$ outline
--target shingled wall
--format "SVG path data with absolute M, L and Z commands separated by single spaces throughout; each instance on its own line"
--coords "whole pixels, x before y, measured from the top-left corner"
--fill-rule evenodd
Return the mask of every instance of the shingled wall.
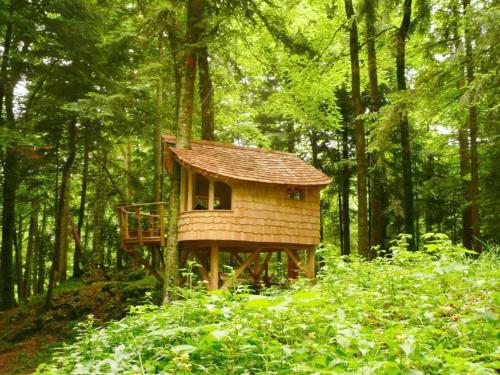
M 283 185 L 278 185 L 255 183 L 236 182 L 232 184 L 232 211 L 189 211 L 181 212 L 179 220 L 179 241 L 207 240 L 230 241 L 246 241 L 266 243 L 278 243 L 304 245 L 315 245 L 319 243 L 320 220 L 319 187 L 313 187 L 305 188 L 305 200 L 288 200 L 287 187 Z

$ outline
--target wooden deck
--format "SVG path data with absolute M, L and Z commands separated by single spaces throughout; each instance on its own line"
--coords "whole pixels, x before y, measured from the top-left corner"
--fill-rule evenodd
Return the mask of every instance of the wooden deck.
M 257 284 L 262 282 L 263 275 L 274 253 L 283 252 L 296 271 L 294 275 L 289 276 L 294 279 L 300 273 L 309 278 L 313 279 L 315 275 L 315 259 L 314 246 L 292 243 L 253 242 L 249 241 L 236 241 L 207 240 L 203 241 L 181 241 L 180 248 L 180 267 L 185 267 L 189 260 L 195 261 L 198 265 L 197 270 L 209 290 L 226 289 L 242 279 L 248 279 Z M 165 205 L 162 201 L 157 203 L 135 204 L 119 207 L 121 250 L 128 254 L 147 269 L 162 283 L 161 269 L 155 269 L 147 258 L 143 258 L 142 252 L 136 249 L 141 246 L 162 247 L 166 245 L 165 222 Z M 234 272 L 227 274 L 223 273 L 219 263 L 229 257 L 233 260 Z M 302 260 L 299 256 L 299 250 L 306 250 Z M 218 213 L 215 211 L 207 211 L 207 213 Z M 223 258 L 222 253 L 228 254 Z
M 164 246 L 166 241 L 165 230 L 165 218 L 164 216 L 165 206 L 164 202 L 158 202 L 154 203 L 136 204 L 119 207 L 119 218 L 121 246 L 124 251 L 132 247 L 139 246 L 155 246 L 160 247 Z

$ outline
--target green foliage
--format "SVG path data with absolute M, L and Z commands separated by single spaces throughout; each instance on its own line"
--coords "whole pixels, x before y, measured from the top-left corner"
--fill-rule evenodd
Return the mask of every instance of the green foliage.
M 223 292 L 207 293 L 190 290 L 189 299 L 176 301 L 169 306 L 159 307 L 149 304 L 132 308 L 128 318 L 110 323 L 106 329 L 94 328 L 92 318 L 78 327 L 78 342 L 59 349 L 52 362 L 40 366 L 36 374 L 139 374 L 165 373 L 252 374 L 325 373 L 402 374 L 446 373 L 465 374 L 494 374 L 499 362 L 495 338 L 498 331 L 498 254 L 492 251 L 483 253 L 478 259 L 469 259 L 465 250 L 452 245 L 444 235 L 427 235 L 424 252 L 408 253 L 400 241 L 393 250 L 393 258 L 379 258 L 372 262 L 366 262 L 357 258 L 343 259 L 333 254 L 334 250 L 326 248 L 322 253 L 325 262 L 319 281 L 313 287 L 305 281 L 298 282 L 288 291 L 267 290 L 261 295 Z

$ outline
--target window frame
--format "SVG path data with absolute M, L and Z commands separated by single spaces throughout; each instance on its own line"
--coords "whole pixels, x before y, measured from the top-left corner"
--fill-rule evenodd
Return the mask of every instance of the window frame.
M 232 211 L 233 203 L 233 186 L 225 181 L 217 180 L 213 178 L 191 170 L 190 168 L 184 167 L 181 171 L 181 203 L 180 201 L 181 212 L 219 211 L 225 212 Z M 208 209 L 195 209 L 196 199 L 198 197 L 196 194 L 196 174 L 208 179 L 209 188 L 208 191 Z M 215 194 L 215 182 L 221 182 L 229 186 L 230 190 L 230 209 L 215 209 L 215 203 L 216 199 Z
M 306 197 L 306 189 L 301 187 L 288 187 L 287 190 L 287 200 L 296 201 L 305 201 Z M 298 197 L 297 195 L 298 192 Z

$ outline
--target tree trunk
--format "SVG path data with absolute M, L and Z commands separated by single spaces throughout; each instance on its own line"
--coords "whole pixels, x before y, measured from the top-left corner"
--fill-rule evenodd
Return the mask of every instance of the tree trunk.
M 182 80 L 182 67 L 183 61 L 181 57 L 181 48 L 178 33 L 180 29 L 177 24 L 176 15 L 175 11 L 170 11 L 167 21 L 165 25 L 167 30 L 167 35 L 169 43 L 171 54 L 171 61 L 173 69 L 174 74 L 175 94 L 175 123 L 177 124 L 179 115 L 180 107 L 181 92 Z M 172 7 L 175 7 L 175 0 L 171 0 L 172 5 Z
M 311 129 L 308 131 L 309 141 L 311 148 L 312 164 L 316 169 L 320 169 L 320 165 L 318 156 L 319 152 L 318 147 L 318 134 L 316 130 L 315 129 Z
M 295 145 L 296 137 L 295 133 L 294 124 L 292 121 L 288 121 L 287 124 L 287 130 L 286 128 L 287 136 L 287 152 L 292 153 L 296 152 L 295 151 Z
M 17 294 L 18 302 L 21 303 L 23 302 L 23 297 L 24 293 L 23 286 L 23 258 L 22 254 L 23 242 L 23 219 L 21 214 L 18 214 L 18 220 L 15 226 L 14 231 L 13 245 L 15 253 L 15 261 L 14 265 L 15 269 L 15 283 L 17 286 Z
M 383 178 L 384 172 L 382 167 L 380 166 L 381 162 L 382 153 L 373 152 L 370 159 L 371 177 L 370 206 L 371 210 L 370 225 L 371 231 L 370 236 L 371 242 L 371 246 L 378 246 L 383 247 L 385 242 L 383 237 L 384 231 L 383 226 L 385 221 L 383 217 L 384 208 L 383 205 L 383 197 L 384 191 Z M 367 39 L 368 70 L 370 93 L 370 111 L 374 113 L 378 112 L 380 108 L 380 98 L 378 86 L 377 61 L 375 41 L 376 36 L 375 23 L 376 18 L 375 3 L 370 0 L 365 0 L 365 20 Z
M 471 203 L 470 208 L 471 212 L 472 244 L 472 248 L 477 251 L 481 251 L 481 243 L 479 242 L 480 232 L 479 194 L 479 167 L 477 141 L 478 124 L 477 113 L 477 108 L 472 102 L 469 106 L 469 111 L 468 122 L 469 126 L 470 148 L 470 193 Z M 474 61 L 472 49 L 472 40 L 469 29 L 467 20 L 466 19 L 464 30 L 464 39 L 466 58 L 466 74 L 468 86 L 472 84 L 474 80 Z M 463 12 L 466 15 L 469 5 L 469 0 L 462 0 Z
M 85 139 L 83 160 L 82 177 L 82 181 L 80 197 L 80 201 L 78 217 L 77 230 L 78 236 L 81 240 L 81 234 L 84 222 L 85 216 L 86 201 L 88 181 L 89 159 L 90 148 L 90 144 L 89 135 L 87 134 L 88 130 L 86 130 Z M 83 254 L 83 251 L 79 251 L 77 246 L 75 246 L 75 249 L 73 261 L 73 277 L 77 278 L 82 275 L 81 263 Z
M 186 38 L 187 48 L 185 59 L 184 78 L 180 94 L 180 100 L 179 117 L 177 127 L 177 134 L 176 147 L 185 149 L 190 148 L 192 129 L 194 98 L 194 89 L 196 73 L 196 43 L 198 42 L 200 31 L 199 25 L 201 21 L 202 11 L 204 0 L 189 0 L 187 14 L 187 34 Z
M 410 241 L 410 249 L 415 250 L 414 208 L 413 185 L 409 124 L 407 113 L 403 111 L 400 116 L 399 127 L 400 131 L 402 155 L 403 179 L 403 199 L 404 227 L 405 233 L 409 234 L 413 237 Z M 412 0 L 404 0 L 403 11 L 403 18 L 396 37 L 396 58 L 397 82 L 398 90 L 402 91 L 406 91 L 406 79 L 405 75 L 406 57 L 406 41 L 411 21 L 411 14 Z
M 9 309 L 15 306 L 14 287 L 13 252 L 13 245 L 15 233 L 15 205 L 18 175 L 18 164 L 17 155 L 15 149 L 9 146 L 6 151 L 4 159 L 3 174 L 4 172 L 3 190 L 2 229 L 2 242 L 0 254 L 0 311 Z M 6 94 L 5 103 L 7 118 L 7 127 L 14 132 L 15 129 L 15 121 L 13 111 L 13 87 L 12 83 L 6 82 L 6 76 L 2 76 L 2 81 L 0 85 Z M 4 45 L 6 46 L 10 37 L 7 33 Z M 4 51 L 4 58 L 2 65 L 8 57 Z M 3 123 L 0 112 L 0 124 Z M 0 103 L 1 108 L 2 102 Z
M 163 72 L 161 68 L 157 82 L 156 103 L 156 119 L 153 130 L 153 157 L 154 161 L 153 186 L 153 202 L 161 202 L 161 175 L 162 171 L 161 158 L 161 143 L 163 116 L 163 87 L 164 85 Z M 158 57 L 160 66 L 163 66 L 163 37 L 161 32 L 158 37 Z
M 196 71 L 196 45 L 200 32 L 199 28 L 204 0 L 189 0 L 187 7 L 187 50 L 185 60 L 185 75 L 183 84 L 180 95 L 180 103 L 177 130 L 176 147 L 183 149 L 190 149 L 193 114 L 194 90 Z M 168 289 L 170 284 L 179 285 L 178 264 L 179 266 L 178 252 L 177 227 L 180 204 L 180 166 L 175 162 L 171 179 L 171 187 L 169 207 L 169 221 L 167 231 L 167 236 L 165 269 L 163 303 L 169 303 Z
M 154 161 L 153 184 L 153 202 L 162 202 L 162 172 L 163 170 L 161 162 L 161 141 L 163 117 L 163 91 L 164 87 L 163 70 L 161 68 L 158 76 L 156 97 L 157 101 L 156 106 L 156 113 L 157 115 L 153 130 L 153 157 Z M 160 263 L 160 257 L 161 249 L 158 247 L 152 247 L 151 267 L 155 270 L 159 269 Z M 158 36 L 158 58 L 160 66 L 163 66 L 163 34 L 161 31 Z M 156 214 L 160 214 L 157 208 Z
M 345 8 L 347 17 L 350 22 L 350 49 L 351 71 L 351 80 L 352 100 L 354 112 L 355 138 L 357 173 L 358 222 L 358 253 L 367 259 L 371 258 L 369 246 L 367 199 L 367 177 L 368 173 L 366 157 L 365 136 L 363 121 L 358 117 L 364 113 L 361 100 L 360 87 L 359 53 L 358 34 L 357 23 L 354 14 L 353 4 L 351 0 L 345 0 Z
M 470 180 L 469 181 L 470 171 L 470 163 L 469 144 L 467 130 L 468 132 L 467 125 L 461 126 L 458 132 L 460 163 L 460 173 L 462 185 L 462 195 L 463 199 L 466 204 L 462 211 L 462 243 L 465 248 L 472 249 L 473 244 L 472 229 L 472 211 L 470 203 L 471 199 Z
M 103 171 L 103 167 L 106 163 L 106 155 L 105 152 L 102 160 L 103 166 L 99 166 L 96 179 L 95 192 L 94 221 L 92 248 L 91 265 L 92 269 L 102 268 L 104 265 L 104 251 L 102 231 L 104 216 L 106 195 L 107 183 L 105 172 Z
M 67 216 L 65 219 L 64 210 L 65 204 L 68 199 L 67 195 L 68 195 L 71 172 L 71 168 L 73 164 L 76 154 L 76 118 L 69 121 L 68 132 L 68 147 L 69 153 L 63 167 L 59 197 L 59 211 L 56 217 L 54 251 L 52 265 L 49 278 L 49 283 L 45 300 L 44 308 L 46 309 L 51 308 L 54 289 L 59 278 L 60 280 L 61 260 L 64 243 L 63 235 L 69 233 L 63 228 L 67 223 Z
M 197 59 L 199 71 L 199 92 L 201 107 L 201 117 L 202 123 L 201 136 L 203 140 L 214 140 L 214 120 L 213 97 L 213 87 L 210 73 L 208 57 L 208 49 L 205 45 L 197 48 Z
M 6 93 L 8 81 L 8 77 L 7 72 L 9 66 L 11 43 L 12 45 L 13 29 L 13 25 L 11 21 L 6 24 L 6 29 L 3 46 L 2 60 L 0 70 L 0 126 L 3 125 L 3 108 L 4 98 Z M 13 11 L 14 1 L 11 1 L 9 8 L 9 17 L 12 17 Z
M 64 192 L 61 189 L 61 193 L 64 193 L 64 199 L 63 205 L 59 214 L 62 215 L 61 219 L 61 230 L 60 237 L 61 235 L 60 258 L 60 268 L 58 274 L 58 281 L 62 282 L 66 281 L 67 277 L 67 263 L 69 243 L 69 223 L 68 218 L 70 214 L 69 210 L 70 190 L 70 173 L 67 180 L 66 189 Z M 64 173 L 62 178 L 65 178 Z
M 134 196 L 132 185 L 132 149 L 131 145 L 130 138 L 128 135 L 126 139 L 125 158 L 126 184 L 125 188 L 125 192 L 127 200 L 127 203 L 131 203 L 133 200 L 133 194 Z
M 340 181 L 342 213 L 342 234 L 341 232 L 342 242 L 341 255 L 350 255 L 350 201 L 350 169 L 347 164 L 349 160 L 349 146 L 348 127 L 348 123 L 344 121 L 342 133 L 342 159 L 343 165 L 341 169 L 341 177 Z
M 46 233 L 47 207 L 48 206 L 44 205 L 42 216 L 42 222 L 39 234 L 39 240 L 37 243 L 38 250 L 37 269 L 37 284 L 35 289 L 37 293 L 41 293 L 44 291 L 45 275 L 45 271 L 46 251 L 47 247 L 46 240 L 47 242 Z
M 35 243 L 37 235 L 38 227 L 38 203 L 36 199 L 33 199 L 31 203 L 31 209 L 28 234 L 28 241 L 27 245 L 25 267 L 22 285 L 23 285 L 23 301 L 27 300 L 27 299 L 31 294 L 32 276 L 33 278 L 32 271 L 34 268 L 34 263 Z

